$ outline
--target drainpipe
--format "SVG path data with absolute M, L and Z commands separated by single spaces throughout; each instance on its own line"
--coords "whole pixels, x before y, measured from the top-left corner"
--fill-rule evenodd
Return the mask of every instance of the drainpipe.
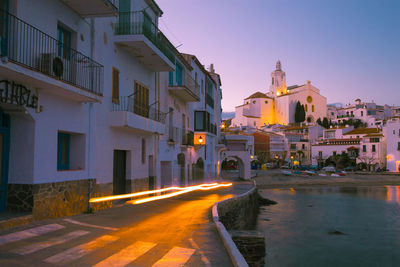
M 88 118 L 88 155 L 87 170 L 88 186 L 88 195 L 87 212 L 91 212 L 91 208 L 89 200 L 91 198 L 92 188 L 92 183 L 90 180 L 91 173 L 92 147 L 92 137 L 93 139 L 92 132 L 92 125 L 93 121 L 92 119 L 93 107 L 93 103 L 89 103 Z M 90 20 L 90 56 L 92 60 L 94 57 L 95 33 L 94 20 L 92 17 Z M 93 76 L 91 76 L 91 83 L 93 83 Z

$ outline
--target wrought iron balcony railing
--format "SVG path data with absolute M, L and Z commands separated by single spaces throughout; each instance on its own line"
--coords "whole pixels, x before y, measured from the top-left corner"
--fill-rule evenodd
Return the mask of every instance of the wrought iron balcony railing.
M 101 96 L 103 92 L 103 66 L 90 58 L 75 50 L 54 38 L 13 15 L 0 9 L 0 53 L 2 57 L 7 57 L 10 61 L 60 80 Z
M 115 35 L 145 35 L 174 65 L 175 61 L 175 57 L 174 52 L 175 48 L 165 35 L 159 29 L 152 21 L 149 15 L 142 11 L 137 11 L 133 12 L 119 12 L 118 22 L 115 27 Z
M 198 83 L 192 78 L 189 71 L 185 71 L 185 79 L 182 81 L 177 81 L 174 79 L 173 83 L 169 82 L 169 86 L 170 88 L 179 87 L 186 87 L 196 98 L 200 98 L 200 87 Z
M 134 100 L 133 96 L 124 96 L 119 98 L 119 104 L 115 103 L 113 103 L 112 111 L 125 111 L 133 113 L 138 115 L 164 124 L 165 123 L 166 113 L 162 112 L 155 108 L 151 106 L 140 105 L 140 104 L 134 102 Z

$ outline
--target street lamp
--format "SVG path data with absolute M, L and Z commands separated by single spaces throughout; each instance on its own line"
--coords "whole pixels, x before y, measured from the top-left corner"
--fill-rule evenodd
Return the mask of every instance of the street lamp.
M 203 143 L 203 139 L 201 135 L 198 140 L 198 141 L 201 145 Z

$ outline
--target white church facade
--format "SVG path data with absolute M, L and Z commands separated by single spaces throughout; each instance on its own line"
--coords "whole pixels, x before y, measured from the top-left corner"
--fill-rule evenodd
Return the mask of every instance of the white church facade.
M 271 83 L 268 93 L 257 92 L 243 100 L 243 104 L 235 108 L 235 116 L 232 120 L 232 127 L 246 127 L 259 128 L 265 125 L 278 123 L 286 125 L 295 122 L 295 109 L 298 101 L 305 107 L 306 115 L 306 122 L 313 123 L 319 118 L 327 117 L 327 102 L 326 97 L 322 96 L 319 89 L 312 85 L 310 81 L 303 85 L 286 86 L 286 74 L 282 70 L 280 61 L 277 61 L 276 68 L 271 74 Z

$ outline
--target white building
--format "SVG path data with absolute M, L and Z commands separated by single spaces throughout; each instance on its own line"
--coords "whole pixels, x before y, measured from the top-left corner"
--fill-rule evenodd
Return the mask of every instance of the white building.
M 6 22 L 0 37 L 0 125 L 1 169 L 0 198 L 0 210 L 29 211 L 37 218 L 56 217 L 81 213 L 89 208 L 88 199 L 95 196 L 125 193 L 165 186 L 174 182 L 177 177 L 177 184 L 187 184 L 194 175 L 203 178 L 213 178 L 218 175 L 219 155 L 213 155 L 224 147 L 218 144 L 222 93 L 219 76 L 213 71 L 205 71 L 200 64 L 189 61 L 179 53 L 158 28 L 158 19 L 163 13 L 154 0 L 102 0 L 80 1 L 48 0 L 10 0 L 0 2 L 1 8 L 8 11 L 2 15 Z M 203 111 L 205 128 L 200 130 L 196 128 L 195 111 Z M 192 165 L 201 159 L 204 160 L 204 174 L 194 174 Z M 171 161 L 171 175 L 165 179 L 165 161 Z M 103 203 L 90 206 L 94 210 L 109 207 L 112 203 Z M 196 131 L 206 141 L 196 147 Z M 198 86 L 203 79 L 202 89 Z
M 314 122 L 319 118 L 323 118 L 327 116 L 327 112 L 326 97 L 322 96 L 319 89 L 312 85 L 310 81 L 303 85 L 286 86 L 286 74 L 282 70 L 280 60 L 276 65 L 276 70 L 271 73 L 271 80 L 270 89 L 268 93 L 256 92 L 244 100 L 243 104 L 235 108 L 235 116 L 232 120 L 232 127 L 237 127 L 241 126 L 248 127 L 259 128 L 265 125 L 278 123 L 287 125 L 295 122 L 295 108 L 298 101 L 305 107 L 306 115 L 306 121 L 310 123 Z
M 398 107 L 393 107 L 386 105 L 378 105 L 373 102 L 364 102 L 357 98 L 353 104 L 347 104 L 346 106 L 342 107 L 328 106 L 328 116 L 332 123 L 342 124 L 351 119 L 355 120 L 358 119 L 365 123 L 367 127 L 373 127 L 377 125 L 382 125 L 383 120 L 391 117 L 396 115 L 397 111 L 400 110 Z
M 386 138 L 387 148 L 387 169 L 392 172 L 400 172 L 400 119 L 398 118 L 394 118 L 389 120 L 388 120 L 386 124 L 383 129 L 383 134 L 384 134 Z

